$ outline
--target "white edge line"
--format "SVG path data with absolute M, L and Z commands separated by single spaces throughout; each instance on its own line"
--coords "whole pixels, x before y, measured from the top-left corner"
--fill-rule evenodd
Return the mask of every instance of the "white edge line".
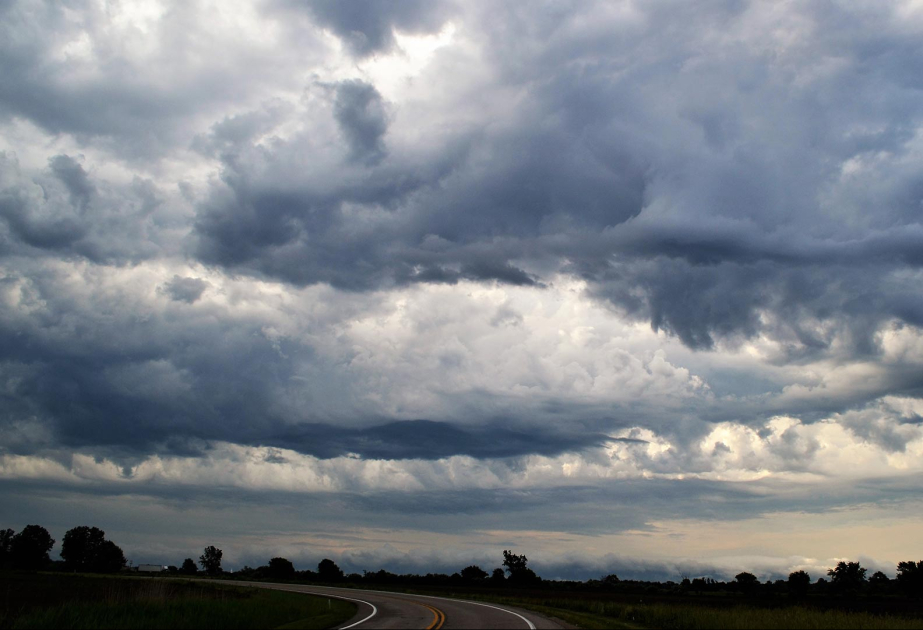
M 520 614 L 500 607 L 475 601 L 443 597 L 424 595 L 416 593 L 405 593 L 386 591 L 380 591 L 368 590 L 369 592 L 393 594 L 441 600 L 449 601 L 459 603 L 465 603 L 477 605 L 499 610 L 518 617 L 524 621 L 528 626 L 529 630 L 536 630 L 536 626 L 527 618 Z M 340 590 L 354 590 L 342 587 L 322 587 L 325 588 L 334 588 Z M 354 589 L 357 590 L 364 590 L 362 589 Z M 340 630 L 346 630 L 345 628 Z
M 515 615 L 524 621 L 529 625 L 529 630 L 535 630 L 535 624 L 516 612 L 488 604 L 484 604 L 480 602 L 475 602 L 468 599 L 453 599 L 450 597 L 437 597 L 433 595 L 421 595 L 417 593 L 406 593 L 406 595 L 412 595 L 415 597 L 425 597 L 429 599 L 443 599 L 452 602 L 458 602 L 464 604 L 473 604 L 476 606 L 483 606 L 514 615 Z
M 341 627 L 340 630 L 346 630 L 359 625 L 367 621 L 376 615 L 378 613 L 376 606 L 367 601 L 341 596 L 300 590 L 276 588 L 271 590 L 276 590 L 304 594 L 318 596 L 325 596 L 343 600 L 347 600 L 357 602 L 368 605 L 372 608 L 372 613 L 365 618 L 348 626 Z M 530 623 L 530 627 L 534 630 L 534 626 Z
M 513 611 L 508 610 L 495 606 L 483 603 L 467 600 L 452 600 L 455 601 L 460 601 L 472 604 L 486 607 L 498 610 L 514 615 L 518 617 L 527 623 L 530 630 L 536 630 L 536 626 L 528 619 L 522 615 Z M 443 599 L 449 599 L 447 598 L 440 598 Z

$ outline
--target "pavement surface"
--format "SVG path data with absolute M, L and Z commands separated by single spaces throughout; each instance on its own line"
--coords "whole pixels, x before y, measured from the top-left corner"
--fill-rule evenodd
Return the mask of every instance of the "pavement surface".
M 500 629 L 555 629 L 568 627 L 560 622 L 523 609 L 486 603 L 431 596 L 359 589 L 256 582 L 235 582 L 235 584 L 333 597 L 354 602 L 359 606 L 356 616 L 341 625 L 340 629 L 354 628 L 358 630 L 387 629 L 415 629 L 438 630 L 493 628 Z

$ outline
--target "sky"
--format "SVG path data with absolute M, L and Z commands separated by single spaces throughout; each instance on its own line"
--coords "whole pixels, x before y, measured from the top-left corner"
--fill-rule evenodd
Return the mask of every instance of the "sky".
M 9 0 L 0 8 L 0 526 L 44 525 L 58 541 L 74 525 L 100 526 L 134 563 L 178 564 L 212 544 L 224 549 L 224 568 L 255 566 L 282 555 L 304 570 L 328 556 L 348 571 L 451 572 L 475 562 L 490 571 L 511 548 L 545 578 L 728 578 L 745 569 L 769 580 L 803 568 L 816 578 L 844 558 L 893 576 L 897 562 L 923 557 L 923 73 L 923 1 L 762 1 L 441 2 Z

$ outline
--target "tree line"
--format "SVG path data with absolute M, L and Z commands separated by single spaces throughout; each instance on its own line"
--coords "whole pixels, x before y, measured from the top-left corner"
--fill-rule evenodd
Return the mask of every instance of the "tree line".
M 708 577 L 690 579 L 684 576 L 680 582 L 646 582 L 620 579 L 614 574 L 582 582 L 541 579 L 529 566 L 527 556 L 504 549 L 502 566 L 489 572 L 476 565 L 470 565 L 453 574 L 394 574 L 383 569 L 373 572 L 345 574 L 333 560 L 323 559 L 314 570 L 297 571 L 290 560 L 280 557 L 272 557 L 266 565 L 254 568 L 247 566 L 233 573 L 222 570 L 223 550 L 212 545 L 205 547 L 198 562 L 188 557 L 178 566 L 168 566 L 166 573 L 181 575 L 195 575 L 201 572 L 207 575 L 254 580 L 277 580 L 333 583 L 344 582 L 374 584 L 439 585 L 539 588 L 544 586 L 577 590 L 639 592 L 656 588 L 682 593 L 734 592 L 753 597 L 780 594 L 794 600 L 802 599 L 813 593 L 853 596 L 869 593 L 899 593 L 912 598 L 923 598 L 923 561 L 903 561 L 897 564 L 895 580 L 878 570 L 868 577 L 868 570 L 858 562 L 841 561 L 815 581 L 803 570 L 791 572 L 788 579 L 762 582 L 752 573 L 745 571 L 737 574 L 732 582 L 718 581 Z M 105 536 L 105 532 L 96 527 L 78 526 L 65 532 L 60 553 L 63 562 L 57 565 L 69 571 L 107 573 L 118 572 L 126 568 L 127 561 L 121 548 Z M 56 542 L 45 528 L 38 525 L 28 525 L 17 533 L 10 529 L 0 530 L 0 567 L 24 570 L 39 570 L 53 567 L 49 554 Z
M 531 586 L 541 583 L 541 579 L 527 566 L 528 561 L 525 555 L 517 555 L 506 549 L 504 553 L 503 568 L 497 567 L 490 574 L 476 565 L 470 565 L 453 574 L 400 575 L 389 572 L 383 569 L 375 572 L 365 571 L 361 574 L 356 573 L 346 574 L 333 560 L 324 559 L 319 563 L 316 571 L 310 570 L 296 571 L 292 562 L 285 558 L 277 557 L 270 559 L 266 565 L 254 568 L 246 566 L 230 575 L 237 578 L 258 580 L 263 579 L 334 583 L 340 582 L 380 584 L 397 583 L 429 584 L 460 583 L 472 585 L 497 585 L 506 584 L 522 586 Z
M 286 558 L 274 557 L 267 564 L 254 568 L 247 566 L 226 575 L 232 578 L 251 580 L 282 580 L 286 581 L 418 586 L 442 586 L 548 588 L 588 591 L 650 592 L 653 588 L 681 594 L 699 595 L 709 593 L 731 592 L 750 597 L 769 597 L 781 595 L 798 602 L 813 593 L 820 595 L 855 596 L 863 594 L 900 594 L 913 598 L 923 598 L 923 561 L 906 561 L 898 563 L 894 580 L 879 570 L 867 577 L 868 570 L 858 562 L 841 561 L 814 582 L 805 570 L 792 571 L 786 579 L 761 581 L 751 572 L 741 572 L 729 583 L 706 577 L 690 579 L 684 576 L 680 582 L 658 582 L 621 580 L 614 574 L 581 582 L 576 581 L 544 580 L 529 567 L 527 556 L 504 550 L 502 566 L 489 572 L 476 565 L 470 565 L 453 574 L 396 574 L 383 570 L 346 574 L 330 559 L 321 560 L 316 570 L 296 570 L 293 563 Z M 219 562 L 212 570 L 222 573 Z M 190 558 L 185 562 L 196 569 Z
M 126 566 L 126 559 L 121 548 L 105 537 L 105 532 L 96 527 L 78 526 L 67 531 L 64 536 L 60 554 L 67 569 L 82 572 L 117 572 Z M 38 525 L 27 525 L 18 534 L 11 529 L 0 530 L 0 567 L 28 570 L 39 570 L 48 568 L 52 563 L 49 554 L 56 541 L 45 528 Z

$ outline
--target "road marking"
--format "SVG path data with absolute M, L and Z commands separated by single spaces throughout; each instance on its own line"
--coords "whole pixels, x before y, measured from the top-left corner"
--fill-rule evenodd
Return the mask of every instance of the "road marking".
M 362 624 L 375 616 L 378 612 L 377 607 L 369 602 L 363 600 L 325 593 L 323 593 L 324 596 L 357 602 L 368 605 L 372 608 L 372 613 L 363 619 L 348 626 L 341 627 L 340 630 L 346 630 Z M 292 589 L 284 589 L 278 588 L 277 590 L 298 593 L 318 596 L 320 593 L 313 593 L 309 591 Z
M 440 610 L 434 607 L 424 604 L 420 604 L 425 607 L 434 613 L 434 621 L 428 626 L 426 630 L 438 630 L 442 627 L 445 622 L 445 614 Z
M 444 600 L 459 603 L 466 603 L 490 608 L 516 616 L 525 622 L 530 630 L 536 630 L 536 626 L 527 618 L 520 614 L 500 607 L 475 601 L 410 593 L 403 593 L 391 591 L 378 591 L 370 589 L 354 589 L 342 587 L 325 586 L 327 587 L 312 587 L 317 588 L 351 591 L 368 592 L 379 594 L 399 595 Z M 359 602 L 372 607 L 373 611 L 371 615 L 349 626 L 340 628 L 340 630 L 347 630 L 367 621 L 377 614 L 377 608 L 371 603 L 361 600 L 323 593 L 332 597 Z M 316 592 L 289 589 L 278 589 L 307 594 L 320 594 Z M 434 630 L 441 628 L 446 616 L 439 611 L 442 616 L 442 622 L 437 626 L 429 626 Z M 404 599 L 404 601 L 413 601 L 406 597 L 397 599 Z M 427 606 L 434 612 L 438 610 Z M 309 584 L 305 586 L 312 588 Z
M 463 601 L 467 603 L 486 607 L 491 608 L 505 612 L 516 616 L 526 622 L 530 630 L 536 630 L 536 626 L 527 618 L 513 611 L 508 610 L 495 606 L 478 602 L 467 600 L 453 600 L 456 601 Z M 449 599 L 447 598 L 440 598 L 443 599 Z
M 359 621 L 348 626 L 344 626 L 339 630 L 346 630 L 354 627 L 367 621 L 376 615 L 378 611 L 376 607 L 371 603 L 356 599 L 351 600 L 359 602 L 369 605 L 372 609 L 372 613 L 367 617 Z M 352 599 L 343 597 L 342 599 Z M 331 596 L 332 597 L 339 597 L 337 596 Z
M 370 589 L 351 589 L 344 587 L 323 587 L 341 590 L 351 590 L 362 591 L 385 594 L 392 594 L 443 600 L 459 603 L 466 603 L 491 608 L 513 615 L 523 620 L 527 625 L 530 630 L 536 630 L 536 626 L 527 618 L 520 614 L 500 607 L 479 602 L 468 600 L 425 595 L 414 593 L 404 593 L 389 591 L 377 591 Z

